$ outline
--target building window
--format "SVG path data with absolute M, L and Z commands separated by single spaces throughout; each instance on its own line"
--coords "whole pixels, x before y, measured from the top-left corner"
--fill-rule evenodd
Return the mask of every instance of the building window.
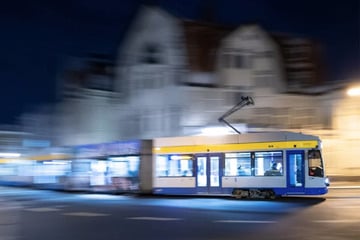
M 222 66 L 225 68 L 231 68 L 231 58 L 232 56 L 230 54 L 226 53 L 222 55 Z
M 142 54 L 140 61 L 141 63 L 152 64 L 158 64 L 162 63 L 160 53 L 161 55 L 160 47 L 155 44 L 151 43 L 147 43 L 143 48 L 141 55 Z
M 251 55 L 247 55 L 245 56 L 244 57 L 244 68 L 251 68 L 253 64 L 253 60 L 252 62 L 253 59 Z
M 252 64 L 251 63 L 251 56 L 246 55 L 239 53 L 236 52 L 232 53 L 224 53 L 221 60 L 222 62 L 222 66 L 225 68 L 232 68 L 241 69 L 250 68 Z
M 237 68 L 243 68 L 244 66 L 244 60 L 243 56 L 239 55 L 234 55 L 234 67 Z

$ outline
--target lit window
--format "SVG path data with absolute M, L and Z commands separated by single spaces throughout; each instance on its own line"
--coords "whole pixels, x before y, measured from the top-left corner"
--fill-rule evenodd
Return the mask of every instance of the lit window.
M 249 153 L 226 153 L 225 156 L 225 176 L 251 176 L 251 154 Z
M 282 176 L 283 174 L 283 155 L 281 151 L 276 151 L 272 152 L 256 152 L 255 155 L 255 176 Z
M 193 157 L 190 155 L 160 155 L 156 156 L 156 176 L 161 177 L 192 177 L 193 175 Z
M 113 177 L 138 177 L 139 172 L 140 160 L 138 156 L 125 156 L 123 157 L 112 157 L 110 158 L 111 162 L 110 161 L 111 175 Z
M 156 176 L 161 177 L 192 177 L 193 175 L 193 160 L 192 156 L 188 155 L 159 155 L 157 156 L 156 157 Z

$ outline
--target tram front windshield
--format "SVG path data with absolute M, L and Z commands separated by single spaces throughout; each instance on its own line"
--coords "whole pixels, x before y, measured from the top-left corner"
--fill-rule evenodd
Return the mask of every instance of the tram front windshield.
M 315 177 L 324 177 L 324 168 L 320 150 L 311 150 L 308 152 L 309 170 L 309 175 Z

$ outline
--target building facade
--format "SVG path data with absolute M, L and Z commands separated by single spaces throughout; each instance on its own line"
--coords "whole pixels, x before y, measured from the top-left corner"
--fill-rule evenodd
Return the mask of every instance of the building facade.
M 202 129 L 211 126 L 223 127 L 218 118 L 240 101 L 241 97 L 248 96 L 254 98 L 255 104 L 247 106 L 232 115 L 228 121 L 241 126 L 243 131 L 254 131 L 272 129 L 283 129 L 318 134 L 324 139 L 325 153 L 330 171 L 344 173 L 351 167 L 360 168 L 360 163 L 356 158 L 356 144 L 360 142 L 359 135 L 357 98 L 346 98 L 344 85 L 333 92 L 332 86 L 319 87 L 322 81 L 321 69 L 316 56 L 316 49 L 312 43 L 304 39 L 272 35 L 256 24 L 248 24 L 234 28 L 199 22 L 189 21 L 177 18 L 162 10 L 154 7 L 143 7 L 134 19 L 119 51 L 116 65 L 111 67 L 111 74 L 106 70 L 109 65 L 97 64 L 83 72 L 67 75 L 64 88 L 60 88 L 64 97 L 61 102 L 53 107 L 49 116 L 52 128 L 51 134 L 54 144 L 62 146 L 106 142 L 127 139 L 141 139 L 196 134 L 200 134 Z M 345 167 L 338 166 L 338 159 L 344 152 L 343 146 L 350 150 Z M 67 81 L 75 76 L 75 81 Z
M 310 87 L 314 86 L 319 80 L 316 75 L 304 74 L 301 80 L 288 77 L 302 61 L 309 65 L 316 65 L 315 58 L 297 58 L 292 55 L 285 57 L 284 52 L 301 52 L 299 48 L 304 41 L 297 39 L 291 42 L 289 37 L 274 37 L 256 24 L 247 24 L 234 29 L 205 23 L 194 22 L 178 19 L 157 8 L 146 7 L 141 11 L 131 27 L 122 47 L 119 51 L 119 62 L 117 66 L 118 86 L 124 92 L 127 106 L 140 114 L 150 112 L 143 120 L 139 115 L 139 130 L 143 136 L 185 135 L 195 129 L 210 125 L 216 125 L 220 116 L 238 102 L 242 96 L 249 96 L 255 99 L 255 105 L 246 107 L 232 116 L 234 123 L 244 123 L 253 128 L 324 128 L 327 123 L 318 108 L 319 96 L 305 91 Z M 171 126 L 165 123 L 170 118 Z M 308 52 L 311 44 L 306 44 Z

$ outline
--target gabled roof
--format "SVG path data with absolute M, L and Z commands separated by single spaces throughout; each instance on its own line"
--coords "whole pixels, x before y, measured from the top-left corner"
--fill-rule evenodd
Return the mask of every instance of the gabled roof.
M 223 38 L 237 28 L 234 26 L 226 26 L 213 23 L 210 18 L 205 21 L 199 20 L 192 20 L 173 15 L 171 13 L 160 7 L 150 5 L 145 5 L 139 9 L 138 13 L 134 18 L 141 16 L 141 14 L 161 14 L 164 16 L 170 16 L 177 20 L 178 23 L 182 32 L 187 58 L 188 56 L 188 70 L 195 72 L 214 72 L 216 65 L 216 54 L 222 40 Z
M 217 51 L 220 45 L 221 41 L 224 37 L 235 29 L 234 27 L 229 27 L 196 21 L 182 20 L 181 24 L 182 24 L 184 30 L 184 34 L 185 42 L 188 58 L 189 70 L 196 72 L 211 72 L 215 70 L 216 64 L 216 57 Z

